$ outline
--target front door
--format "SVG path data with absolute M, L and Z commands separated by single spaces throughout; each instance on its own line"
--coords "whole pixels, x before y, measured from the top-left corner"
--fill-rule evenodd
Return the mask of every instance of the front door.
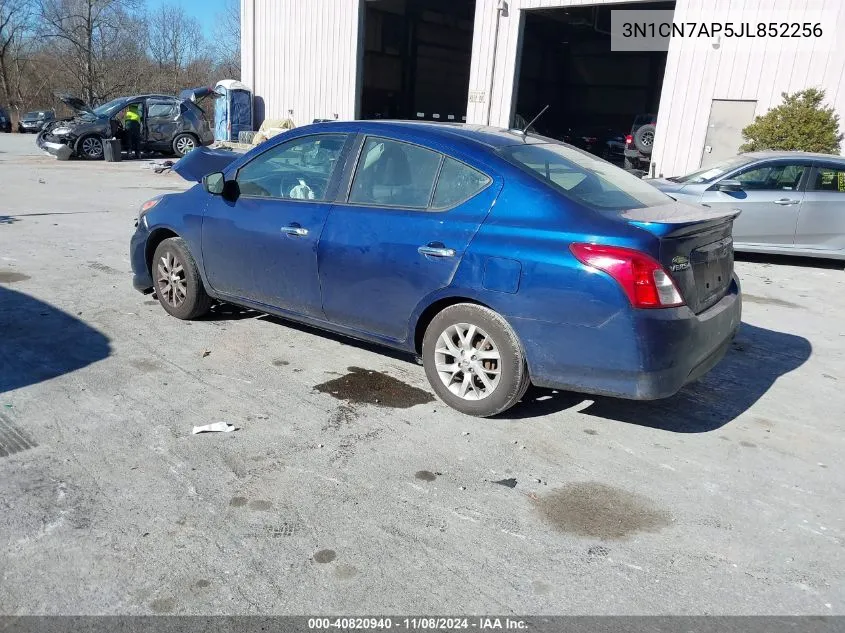
M 170 145 L 179 127 L 179 118 L 180 110 L 179 103 L 175 100 L 163 98 L 148 98 L 146 102 L 146 110 L 143 124 L 145 136 L 145 143 L 149 148 L 170 150 Z
M 235 178 L 240 193 L 234 203 L 216 195 L 210 203 L 203 221 L 202 242 L 204 269 L 210 286 L 219 293 L 303 315 L 322 318 L 320 287 L 317 269 L 317 245 L 336 192 L 339 173 L 337 166 L 348 138 L 347 134 L 319 134 L 297 138 L 272 147 L 240 168 Z
M 740 209 L 741 213 L 734 223 L 733 236 L 735 242 L 789 248 L 794 246 L 795 233 L 804 196 L 803 184 L 810 165 L 798 162 L 782 161 L 752 165 L 728 177 L 742 184 L 742 191 L 730 192 L 718 191 L 715 185 L 704 193 L 700 202 L 710 207 L 728 212 L 734 209 Z
M 367 137 L 362 150 L 347 201 L 333 207 L 319 244 L 319 258 L 324 312 L 330 321 L 371 334 L 398 341 L 407 340 L 410 315 L 425 297 L 450 284 L 465 251 L 498 195 L 501 184 L 472 167 L 430 149 L 390 139 Z

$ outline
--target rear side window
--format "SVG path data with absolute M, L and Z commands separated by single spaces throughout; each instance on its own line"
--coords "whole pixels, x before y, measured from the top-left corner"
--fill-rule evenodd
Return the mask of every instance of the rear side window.
M 170 118 L 175 116 L 178 112 L 177 104 L 172 102 L 157 102 L 148 102 L 148 118 Z
M 550 186 L 568 198 L 595 210 L 624 210 L 673 204 L 673 200 L 646 182 L 590 154 L 562 144 L 545 143 L 540 144 L 508 146 L 500 150 L 502 156 L 517 166 Z
M 820 191 L 845 193 L 845 166 L 841 167 L 818 167 L 815 172 L 815 176 L 809 185 L 807 190 L 814 191 Z
M 349 198 L 350 203 L 421 209 L 428 207 L 442 158 L 438 152 L 403 142 L 386 139 L 370 137 L 365 142 L 356 170 Z
M 431 206 L 436 209 L 442 209 L 454 206 L 467 200 L 474 196 L 487 186 L 492 181 L 488 176 L 454 159 L 446 157 L 442 166 Z

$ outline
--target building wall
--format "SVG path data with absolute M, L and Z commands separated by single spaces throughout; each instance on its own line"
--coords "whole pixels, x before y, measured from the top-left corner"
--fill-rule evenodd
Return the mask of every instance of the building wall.
M 257 109 L 260 118 L 287 118 L 289 109 L 293 111 L 291 116 L 297 125 L 306 124 L 317 118 L 355 119 L 358 113 L 360 78 L 358 71 L 363 0 L 241 0 L 242 24 L 242 81 L 253 89 L 257 98 Z
M 845 44 L 839 44 L 837 51 L 814 48 L 812 41 L 796 52 L 788 40 L 769 40 L 768 44 L 749 49 L 723 47 L 718 50 L 703 48 L 691 40 L 674 38 L 670 45 L 660 103 L 653 160 L 657 174 L 675 175 L 689 172 L 700 165 L 712 99 L 757 100 L 756 114 L 762 114 L 780 102 L 780 93 L 820 86 L 826 90 L 828 104 L 835 106 L 845 126 Z M 512 118 L 517 82 L 524 10 L 603 4 L 617 4 L 619 0 L 509 0 L 507 16 L 500 18 L 498 40 L 495 35 L 498 0 L 477 0 L 467 122 L 507 126 Z M 681 21 L 706 10 L 716 20 L 736 10 L 754 13 L 763 21 L 776 13 L 801 23 L 805 11 L 824 11 L 835 18 L 834 23 L 824 25 L 838 33 L 845 33 L 845 3 L 841 0 L 770 0 L 750 2 L 746 0 L 677 0 L 674 19 Z

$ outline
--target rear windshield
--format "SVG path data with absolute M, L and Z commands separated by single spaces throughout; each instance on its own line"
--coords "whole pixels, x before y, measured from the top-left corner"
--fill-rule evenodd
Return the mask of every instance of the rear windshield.
M 673 200 L 649 184 L 621 169 L 592 155 L 563 144 L 540 144 L 509 146 L 500 150 L 503 157 L 576 202 L 597 210 L 623 210 L 659 206 L 672 203 Z
M 727 173 L 752 162 L 752 158 L 739 156 L 699 170 L 684 176 L 672 177 L 667 179 L 673 182 L 688 184 L 698 184 L 711 182 Z

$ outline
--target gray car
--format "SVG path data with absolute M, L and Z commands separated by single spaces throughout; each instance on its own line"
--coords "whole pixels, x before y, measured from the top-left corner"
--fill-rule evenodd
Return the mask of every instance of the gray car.
M 718 210 L 738 209 L 742 212 L 733 224 L 734 249 L 740 251 L 845 259 L 845 158 L 839 156 L 799 152 L 754 152 L 740 155 L 685 176 L 662 179 L 649 179 L 649 183 L 678 200 L 696 203 Z

